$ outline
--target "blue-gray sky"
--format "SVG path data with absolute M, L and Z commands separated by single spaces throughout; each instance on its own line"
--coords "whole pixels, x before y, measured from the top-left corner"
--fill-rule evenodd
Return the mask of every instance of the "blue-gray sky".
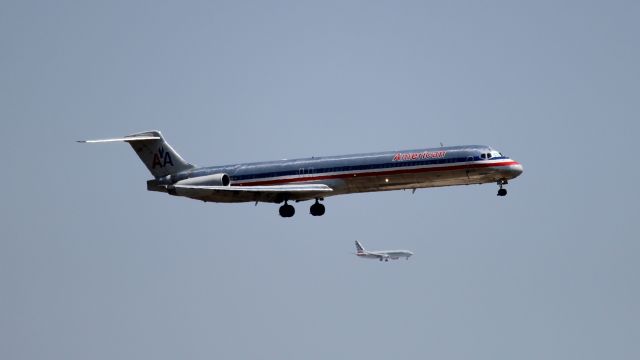
M 179 1 L 171 2 L 3 1 L 0 5 L 0 139 L 3 144 L 0 211 L 0 359 L 237 359 L 260 358 L 297 359 L 357 358 L 376 359 L 636 359 L 640 357 L 639 167 L 634 165 L 640 98 L 640 5 L 632 1 L 431 2 L 427 1 Z M 123 135 L 157 128 L 186 160 L 203 165 L 456 144 L 489 144 L 524 164 L 525 174 L 509 185 L 509 196 L 499 199 L 494 185 L 354 195 L 326 199 L 327 214 L 319 219 L 308 215 L 307 203 L 298 204 L 296 217 L 282 220 L 273 204 L 208 204 L 145 191 L 146 170 L 126 144 L 80 145 L 73 140 Z M 356 238 L 371 248 L 409 248 L 417 254 L 410 260 L 383 264 L 350 256 Z

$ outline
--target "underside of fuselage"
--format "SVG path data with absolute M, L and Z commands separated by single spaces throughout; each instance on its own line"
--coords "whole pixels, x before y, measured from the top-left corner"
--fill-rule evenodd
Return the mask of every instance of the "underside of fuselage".
M 508 172 L 498 168 L 499 169 L 467 170 L 439 171 L 435 172 L 417 173 L 394 175 L 384 175 L 365 177 L 360 177 L 356 176 L 346 181 L 346 193 L 370 192 L 381 191 L 401 190 L 425 188 L 490 183 L 495 183 L 501 180 L 507 181 L 513 177 Z
M 308 194 L 282 193 L 266 194 L 255 192 L 211 192 L 203 195 L 202 192 L 182 190 L 181 193 L 171 194 L 208 202 L 236 203 L 243 202 L 262 202 L 281 203 L 285 201 L 301 201 L 319 199 L 343 194 L 426 188 L 489 183 L 506 182 L 519 174 L 519 170 L 513 170 L 508 167 L 501 166 L 499 167 L 486 167 L 478 169 L 466 169 L 431 171 L 418 171 L 421 169 L 410 169 L 405 173 L 397 174 L 349 174 L 345 176 L 326 180 L 310 179 L 303 177 L 292 179 L 290 183 L 301 184 L 324 184 L 329 186 L 333 191 L 320 194 Z M 157 187 L 149 190 L 167 192 L 165 187 Z

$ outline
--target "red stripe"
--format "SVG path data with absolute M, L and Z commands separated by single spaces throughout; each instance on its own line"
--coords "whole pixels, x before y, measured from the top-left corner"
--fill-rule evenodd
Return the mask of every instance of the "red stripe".
M 476 168 L 499 167 L 515 165 L 519 165 L 519 163 L 515 161 L 510 161 L 506 162 L 496 163 L 474 164 L 451 166 L 414 169 L 410 169 L 373 172 L 353 173 L 308 177 L 301 177 L 282 179 L 260 181 L 256 182 L 234 183 L 230 185 L 239 186 L 248 186 L 271 185 L 287 183 L 305 182 L 321 180 L 346 178 L 359 177 L 378 176 L 404 174 L 417 173 L 424 173 L 442 171 L 448 171 L 469 169 Z

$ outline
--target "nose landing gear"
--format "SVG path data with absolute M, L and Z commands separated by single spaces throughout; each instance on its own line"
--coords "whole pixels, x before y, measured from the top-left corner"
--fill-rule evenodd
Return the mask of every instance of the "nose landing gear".
M 503 188 L 503 184 L 504 185 L 508 184 L 507 180 L 500 180 L 496 183 L 499 185 L 499 189 L 497 195 L 498 196 L 506 196 L 507 194 L 507 189 Z

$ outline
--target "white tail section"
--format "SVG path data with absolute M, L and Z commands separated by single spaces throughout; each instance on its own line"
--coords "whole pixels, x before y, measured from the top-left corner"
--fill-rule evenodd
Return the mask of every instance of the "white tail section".
M 159 131 L 153 131 L 143 132 L 129 135 L 119 138 L 78 141 L 85 143 L 128 142 L 154 177 L 158 178 L 173 174 L 193 168 L 195 167 L 183 159 L 164 139 L 162 135 Z
M 364 247 L 363 247 L 356 239 L 355 244 L 357 250 L 356 254 L 363 254 L 365 251 Z

